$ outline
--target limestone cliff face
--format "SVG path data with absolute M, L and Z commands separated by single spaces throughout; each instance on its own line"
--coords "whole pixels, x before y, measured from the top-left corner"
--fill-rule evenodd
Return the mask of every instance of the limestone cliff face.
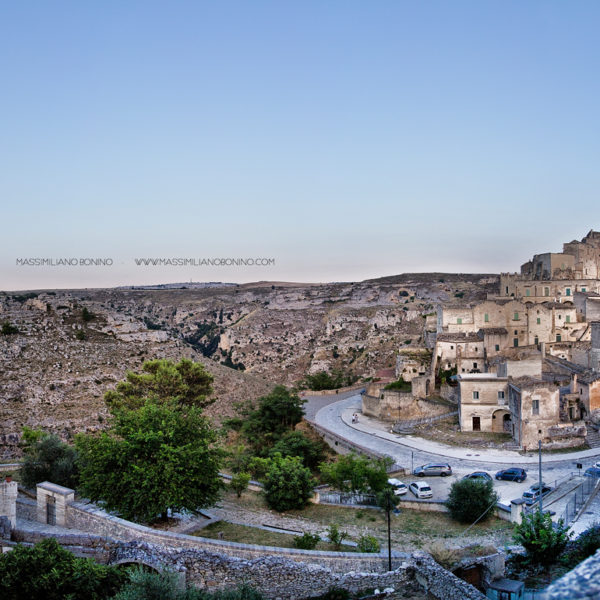
M 340 368 L 365 377 L 374 376 L 378 369 L 394 366 L 399 347 L 418 347 L 431 320 L 423 317 L 434 312 L 436 303 L 462 291 L 466 299 L 482 299 L 494 286 L 479 276 L 407 275 L 362 283 L 318 284 L 254 284 L 193 289 L 149 290 L 76 290 L 22 295 L 0 292 L 0 321 L 16 326 L 20 333 L 0 336 L 0 455 L 14 456 L 23 425 L 44 427 L 68 438 L 78 431 L 102 428 L 107 416 L 102 394 L 123 378 L 127 370 L 137 370 L 145 360 L 163 357 L 177 360 L 185 356 L 205 364 L 215 377 L 215 402 L 206 412 L 215 417 L 231 416 L 234 403 L 266 394 L 275 383 L 294 384 L 310 372 Z M 83 316 L 83 308 L 94 316 L 90 319 Z

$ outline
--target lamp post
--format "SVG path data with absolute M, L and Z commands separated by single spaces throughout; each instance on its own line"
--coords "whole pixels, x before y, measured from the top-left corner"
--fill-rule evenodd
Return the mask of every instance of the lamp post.
M 539 466 L 539 481 L 538 485 L 539 493 L 539 512 L 541 513 L 543 512 L 542 495 L 542 491 L 543 487 L 542 482 L 542 454 L 541 450 L 542 448 L 542 444 L 541 440 L 538 440 L 538 444 Z

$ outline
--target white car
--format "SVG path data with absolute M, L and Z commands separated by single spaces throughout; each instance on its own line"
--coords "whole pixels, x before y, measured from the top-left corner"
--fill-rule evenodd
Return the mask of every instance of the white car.
M 410 491 L 419 499 L 426 498 L 432 498 L 433 494 L 431 488 L 428 483 L 422 482 L 411 482 L 409 486 Z
M 395 478 L 388 479 L 388 484 L 394 488 L 394 495 L 405 495 L 408 491 L 408 486 L 401 481 Z

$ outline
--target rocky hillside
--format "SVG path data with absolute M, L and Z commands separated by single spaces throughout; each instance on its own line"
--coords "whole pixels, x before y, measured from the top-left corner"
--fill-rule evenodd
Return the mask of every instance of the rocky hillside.
M 127 370 L 136 370 L 146 359 L 164 357 L 176 360 L 185 356 L 204 363 L 214 376 L 215 402 L 206 412 L 217 418 L 233 414 L 233 403 L 263 395 L 277 382 L 292 386 L 310 372 L 339 369 L 365 377 L 374 376 L 379 369 L 393 366 L 399 347 L 423 345 L 426 330 L 434 328 L 436 303 L 458 296 L 466 300 L 480 299 L 497 287 L 497 277 L 486 275 L 415 274 L 356 283 L 314 284 L 263 283 L 195 289 L 141 290 L 80 290 L 0 294 L 0 322 L 17 328 L 18 333 L 0 335 L 0 440 L 6 456 L 13 454 L 23 425 L 42 426 L 69 438 L 75 431 L 99 429 L 107 417 L 102 394 L 121 380 Z

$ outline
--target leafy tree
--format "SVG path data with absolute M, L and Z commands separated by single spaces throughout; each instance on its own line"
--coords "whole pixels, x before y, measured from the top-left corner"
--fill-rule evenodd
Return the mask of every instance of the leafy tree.
M 242 494 L 248 487 L 250 480 L 250 473 L 241 472 L 234 475 L 231 480 L 230 486 L 236 493 L 238 498 L 240 498 Z
M 325 457 L 322 441 L 313 441 L 300 431 L 291 431 L 284 434 L 275 444 L 270 452 L 270 456 L 277 452 L 284 456 L 300 456 L 305 466 L 312 470 L 316 469 L 319 463 L 323 461 Z
M 357 543 L 357 548 L 359 552 L 368 553 L 376 553 L 380 552 L 380 545 L 378 541 L 374 536 L 366 535 L 362 535 L 359 539 Z
M 81 491 L 94 501 L 102 501 L 108 510 L 116 510 L 125 518 L 147 521 L 166 516 L 167 509 L 178 510 L 184 509 L 193 510 L 211 505 L 217 500 L 221 486 L 219 475 L 219 467 L 223 452 L 215 446 L 216 434 L 199 408 L 191 407 L 184 413 L 167 405 L 149 400 L 135 411 L 122 409 L 116 412 L 109 430 L 96 436 L 79 434 L 76 438 L 76 447 L 79 453 Z
M 247 406 L 243 411 L 246 417 L 240 431 L 257 452 L 264 455 L 273 444 L 277 441 L 287 432 L 293 429 L 295 425 L 303 419 L 303 405 L 305 401 L 292 393 L 284 386 L 276 386 L 271 393 L 258 399 L 258 406 L 254 409 Z
M 143 374 L 127 372 L 125 380 L 118 383 L 115 390 L 108 391 L 105 395 L 105 401 L 112 410 L 123 408 L 133 409 L 142 407 L 148 398 L 168 404 L 174 407 L 192 407 L 203 408 L 215 401 L 207 398 L 212 392 L 212 375 L 206 371 L 203 365 L 184 358 L 176 364 L 169 360 L 161 359 L 146 361 L 142 367 Z
M 568 526 L 565 526 L 561 518 L 555 525 L 548 513 L 542 513 L 538 509 L 524 515 L 521 523 L 516 526 L 513 536 L 515 542 L 522 545 L 530 562 L 538 565 L 547 566 L 555 562 L 565 548 L 569 540 Z
M 283 457 L 279 454 L 275 454 L 269 461 L 269 467 L 264 479 L 264 491 L 267 503 L 273 510 L 282 511 L 304 508 L 312 495 L 315 482 L 309 469 L 303 466 L 301 457 Z
M 352 373 L 346 373 L 340 370 L 335 369 L 330 373 L 324 370 L 310 375 L 306 375 L 301 384 L 302 386 L 315 391 L 335 389 L 351 385 L 357 381 L 358 377 Z
M 42 481 L 47 481 L 73 489 L 77 484 L 78 479 L 77 454 L 76 449 L 61 441 L 58 436 L 49 434 L 40 430 L 33 430 L 26 427 L 23 434 L 22 441 L 25 447 L 24 452 L 24 457 L 20 472 L 23 484 L 29 488 L 33 488 Z
M 348 531 L 340 531 L 338 524 L 334 523 L 331 523 L 327 530 L 327 536 L 331 544 L 333 544 L 336 550 L 340 550 L 343 542 L 348 536 Z
M 335 462 L 329 463 L 322 463 L 319 467 L 324 481 L 336 489 L 343 491 L 359 493 L 370 492 L 376 493 L 381 491 L 387 486 L 387 468 L 393 460 L 389 459 L 370 459 L 364 456 L 351 453 L 351 454 L 338 456 Z
M 311 550 L 315 548 L 320 540 L 320 536 L 317 534 L 312 534 L 308 532 L 304 532 L 302 536 L 294 536 L 294 546 L 297 548 L 307 550 Z
M 247 447 L 243 444 L 236 444 L 229 449 L 227 459 L 228 465 L 234 473 L 238 473 L 248 471 L 252 457 Z
M 490 481 L 479 481 L 471 479 L 463 479 L 454 482 L 451 487 L 446 504 L 452 518 L 463 523 L 472 523 L 480 518 L 484 520 L 492 514 L 491 508 L 498 502 L 498 496 L 493 489 L 493 483 Z
M 97 564 L 93 560 L 75 557 L 72 553 L 62 548 L 54 538 L 47 538 L 32 547 L 27 547 L 17 544 L 10 553 L 0 554 L 0 597 L 4 600 L 59 600 L 84 598 L 88 600 L 102 600 L 114 594 L 124 581 L 125 574 L 117 568 Z

